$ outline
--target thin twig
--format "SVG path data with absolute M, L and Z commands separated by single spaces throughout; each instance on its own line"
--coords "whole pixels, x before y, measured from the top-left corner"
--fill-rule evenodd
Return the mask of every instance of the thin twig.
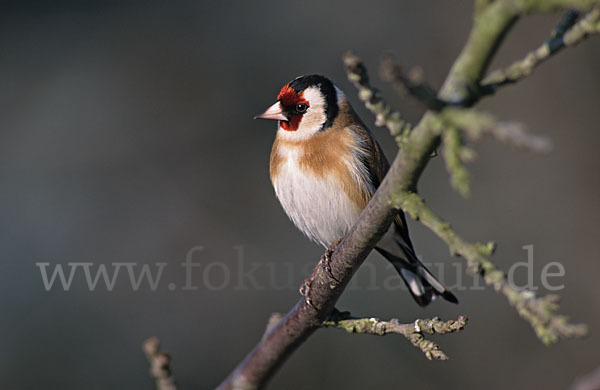
M 465 146 L 463 135 L 472 141 L 478 141 L 483 135 L 491 135 L 499 141 L 514 147 L 537 153 L 548 153 L 552 148 L 552 143 L 545 137 L 528 133 L 520 123 L 498 121 L 492 115 L 472 109 L 446 108 L 437 116 L 442 120 L 444 129 L 443 134 L 443 155 L 447 170 L 450 176 L 452 186 L 462 195 L 466 197 L 470 194 L 470 177 L 465 165 L 476 157 L 476 153 L 471 149 Z
M 527 132 L 522 124 L 515 122 L 507 122 L 499 121 L 489 114 L 471 109 L 466 109 L 448 108 L 441 113 L 440 117 L 447 125 L 459 128 L 471 141 L 478 141 L 483 135 L 491 135 L 499 141 L 515 148 L 538 153 L 547 153 L 551 151 L 552 147 L 552 143 L 548 138 Z
M 347 52 L 343 58 L 348 78 L 354 85 L 358 91 L 359 98 L 364 102 L 366 107 L 374 114 L 376 119 L 375 124 L 378 126 L 386 126 L 389 130 L 392 136 L 396 137 L 398 143 L 401 144 L 404 140 L 412 127 L 398 112 L 393 110 L 383 99 L 379 91 L 370 85 L 368 74 L 365 67 L 358 57 L 351 52 Z
M 438 111 L 448 105 L 437 97 L 437 91 L 424 80 L 423 72 L 420 68 L 416 67 L 407 72 L 404 71 L 400 65 L 396 63 L 391 55 L 387 55 L 383 57 L 380 67 L 380 73 L 383 80 L 392 83 L 399 94 L 403 95 L 410 94 L 420 102 L 428 109 L 434 111 Z
M 555 294 L 542 297 L 537 297 L 532 291 L 519 289 L 510 284 L 505 274 L 501 271 L 491 262 L 490 258 L 495 248 L 494 243 L 482 244 L 470 244 L 462 238 L 444 221 L 431 210 L 417 194 L 405 192 L 399 194 L 394 201 L 395 205 L 410 214 L 412 218 L 418 220 L 440 237 L 448 246 L 452 255 L 459 255 L 464 258 L 467 263 L 467 270 L 472 275 L 481 275 L 486 284 L 505 295 L 509 301 L 517 310 L 520 315 L 530 323 L 539 338 L 546 344 L 554 343 L 560 338 L 570 338 L 584 336 L 587 332 L 587 326 L 583 324 L 572 324 L 568 322 L 568 317 L 557 314 L 558 306 L 558 298 Z
M 398 207 L 414 210 L 415 198 L 407 195 L 415 191 L 417 183 L 433 152 L 440 144 L 445 122 L 438 112 L 428 111 L 415 128 L 405 132 L 406 123 L 386 105 L 369 85 L 364 68 L 354 56 L 346 55 L 345 61 L 348 77 L 358 87 L 361 99 L 378 117 L 378 123 L 388 125 L 395 135 L 406 134 L 405 147 L 396 156 L 385 178 L 355 225 L 331 255 L 330 268 L 327 273 L 319 263 L 316 276 L 310 285 L 310 305 L 304 296 L 278 324 L 271 328 L 256 346 L 219 387 L 219 389 L 261 389 L 296 348 L 326 321 L 353 275 L 390 225 Z M 514 22 L 522 15 L 529 12 L 554 10 L 560 7 L 588 9 L 598 0 L 545 0 L 507 1 L 480 1 L 474 24 L 466 44 L 454 64 L 439 93 L 439 99 L 454 104 L 468 105 L 476 102 L 481 96 L 476 93 L 480 82 L 499 45 Z M 552 297 L 533 298 L 525 292 L 514 292 L 505 288 L 503 273 L 495 268 L 488 259 L 493 246 L 471 245 L 461 240 L 452 229 L 427 209 L 419 208 L 419 212 L 432 215 L 414 215 L 427 221 L 427 225 L 439 234 L 440 228 L 452 251 L 462 253 L 468 260 L 472 272 L 483 270 L 486 282 L 502 290 L 523 317 L 530 321 L 539 337 L 546 342 L 554 341 L 560 336 L 576 336 L 584 333 L 585 327 L 568 324 L 566 317 L 555 315 L 556 303 Z
M 170 368 L 170 359 L 169 355 L 163 352 L 160 352 L 160 343 L 157 337 L 152 337 L 144 341 L 143 345 L 143 349 L 150 364 L 150 374 L 155 380 L 157 390 L 176 390 L 177 388 L 175 381 Z
M 536 49 L 530 52 L 523 58 L 515 62 L 506 68 L 494 71 L 481 82 L 479 92 L 482 96 L 492 94 L 499 88 L 505 85 L 512 84 L 531 74 L 536 67 L 564 48 L 574 46 L 583 40 L 590 34 L 600 32 L 600 8 L 595 8 L 577 23 L 579 12 L 571 10 L 566 13 L 559 24 L 553 32 L 550 38 Z
M 405 324 L 400 323 L 398 319 L 392 319 L 388 321 L 384 321 L 376 318 L 361 318 L 351 316 L 349 312 L 340 312 L 336 310 L 332 314 L 329 319 L 323 322 L 323 327 L 333 327 L 345 330 L 350 333 L 358 333 L 376 335 L 382 336 L 390 333 L 401 334 L 410 341 L 413 345 L 421 350 L 429 360 L 448 360 L 447 356 L 436 343 L 426 339 L 423 334 L 446 334 L 462 331 L 467 322 L 467 316 L 459 316 L 457 320 L 443 321 L 436 317 L 429 319 L 417 319 L 413 323 Z
M 447 170 L 450 176 L 452 187 L 460 193 L 463 197 L 468 197 L 470 193 L 470 176 L 464 164 L 474 158 L 475 152 L 465 147 L 462 138 L 461 133 L 458 128 L 452 126 L 448 126 L 443 133 L 443 155 Z

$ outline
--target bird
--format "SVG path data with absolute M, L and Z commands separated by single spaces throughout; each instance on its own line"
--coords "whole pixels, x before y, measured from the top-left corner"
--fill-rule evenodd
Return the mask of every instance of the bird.
M 311 240 L 327 248 L 346 235 L 353 226 L 382 181 L 389 168 L 389 163 L 376 139 L 356 113 L 343 92 L 325 76 L 315 74 L 298 77 L 284 85 L 277 96 L 277 101 L 254 119 L 268 119 L 277 121 L 277 129 L 270 156 L 270 178 L 277 197 L 287 215 L 299 230 Z M 410 238 L 405 216 L 401 210 L 397 210 L 397 214 L 388 230 L 374 248 L 395 267 L 416 302 L 421 306 L 425 306 L 439 296 L 450 302 L 458 303 L 457 298 L 439 282 L 418 258 Z

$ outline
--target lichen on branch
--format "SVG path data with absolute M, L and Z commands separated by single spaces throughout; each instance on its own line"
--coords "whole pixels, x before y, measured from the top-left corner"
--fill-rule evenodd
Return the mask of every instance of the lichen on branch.
M 468 243 L 430 209 L 416 193 L 417 184 L 433 152 L 444 142 L 448 148 L 447 162 L 459 188 L 467 189 L 462 164 L 470 159 L 464 141 L 477 139 L 484 134 L 490 134 L 504 142 L 535 150 L 546 149 L 547 144 L 539 138 L 524 132 L 522 128 L 498 121 L 489 115 L 476 111 L 471 107 L 483 97 L 480 86 L 488 67 L 505 36 L 516 21 L 531 12 L 545 12 L 568 8 L 574 8 L 581 12 L 589 12 L 591 8 L 600 6 L 600 0 L 477 0 L 472 29 L 460 54 L 451 68 L 437 96 L 444 105 L 439 109 L 429 109 L 415 127 L 411 126 L 385 102 L 377 90 L 370 86 L 366 70 L 355 55 L 347 54 L 343 59 L 349 78 L 359 91 L 359 97 L 376 117 L 376 125 L 386 125 L 401 147 L 386 176 L 354 226 L 330 255 L 330 272 L 321 272 L 321 261 L 314 272 L 316 278 L 310 289 L 310 300 L 303 296 L 277 324 L 272 323 L 258 344 L 224 381 L 218 389 L 257 389 L 263 387 L 287 358 L 315 331 L 331 320 L 336 303 L 356 271 L 385 232 L 400 208 L 422 222 L 446 242 L 452 254 L 465 258 L 470 274 L 480 274 L 487 284 L 503 294 L 523 318 L 529 322 L 540 339 L 547 344 L 564 337 L 577 337 L 586 333 L 585 325 L 571 324 L 565 316 L 557 314 L 557 296 L 536 297 L 532 292 L 518 289 L 508 283 L 504 274 L 491 261 L 494 244 Z M 563 39 L 566 46 L 574 44 L 598 29 L 597 24 L 592 23 L 595 9 L 573 26 L 566 28 Z M 359 329 L 381 332 L 383 322 L 360 319 L 345 319 L 330 324 L 355 330 Z M 427 320 L 416 333 L 411 333 L 411 341 L 432 358 L 440 351 L 422 337 Z M 393 324 L 388 320 L 383 328 L 392 330 Z M 427 85 L 419 82 L 411 86 Z
M 468 243 L 454 231 L 450 225 L 435 214 L 425 203 L 421 197 L 414 193 L 398 193 L 392 203 L 406 212 L 429 228 L 448 245 L 451 255 L 458 255 L 466 260 L 468 274 L 475 276 L 480 275 L 487 285 L 506 296 L 511 305 L 516 308 L 520 316 L 528 321 L 541 341 L 548 345 L 555 342 L 560 338 L 583 337 L 587 332 L 587 326 L 583 324 L 571 324 L 566 316 L 557 314 L 558 306 L 558 298 L 555 294 L 542 297 L 537 297 L 534 292 L 518 288 L 510 284 L 505 274 L 494 265 L 490 258 L 495 248 L 495 244 Z
M 155 385 L 157 390 L 178 390 L 170 367 L 170 355 L 160 351 L 160 342 L 156 337 L 152 337 L 145 340 L 143 344 L 143 350 L 150 364 L 150 375 L 155 379 Z
M 327 320 L 323 322 L 322 327 L 332 327 L 342 329 L 350 333 L 355 333 L 377 335 L 382 336 L 388 334 L 401 334 L 415 346 L 421 350 L 429 360 L 447 360 L 448 356 L 443 352 L 437 344 L 432 341 L 425 338 L 423 334 L 446 334 L 462 331 L 467 322 L 467 317 L 462 315 L 456 320 L 443 321 L 437 317 L 430 319 L 418 319 L 411 323 L 404 324 L 400 323 L 398 319 L 393 319 L 385 321 L 373 317 L 369 318 L 352 317 L 349 312 L 340 312 L 335 310 Z
M 529 133 L 521 123 L 509 121 L 499 121 L 490 114 L 471 109 L 448 108 L 439 114 L 439 118 L 446 126 L 460 129 L 467 138 L 472 141 L 478 141 L 485 135 L 490 135 L 499 141 L 515 148 L 538 153 L 547 153 L 551 151 L 552 147 L 552 142 L 546 137 Z
M 351 52 L 347 52 L 343 58 L 348 78 L 358 90 L 358 96 L 365 105 L 375 116 L 377 126 L 386 126 L 389 130 L 391 135 L 395 137 L 400 146 L 405 140 L 412 127 L 399 113 L 391 108 L 385 101 L 378 90 L 370 85 L 369 78 L 365 67 L 357 56 Z
M 497 89 L 505 85 L 514 83 L 530 75 L 536 67 L 564 48 L 575 46 L 589 35 L 595 33 L 600 33 L 600 8 L 593 9 L 577 23 L 576 21 L 579 13 L 575 11 L 571 11 L 567 12 L 549 39 L 537 48 L 529 53 L 523 58 L 516 61 L 504 69 L 499 69 L 493 72 L 482 80 L 479 87 L 479 92 L 482 96 L 494 93 Z

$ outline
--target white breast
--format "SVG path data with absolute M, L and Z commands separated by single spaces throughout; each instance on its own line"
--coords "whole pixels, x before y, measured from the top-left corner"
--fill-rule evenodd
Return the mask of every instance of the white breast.
M 344 237 L 357 220 L 361 210 L 344 192 L 338 180 L 331 175 L 320 178 L 313 173 L 305 170 L 298 165 L 298 149 L 293 147 L 288 148 L 283 147 L 278 150 L 284 160 L 281 165 L 277 176 L 273 178 L 273 184 L 278 198 L 288 216 L 300 230 L 312 240 L 326 247 L 339 238 Z

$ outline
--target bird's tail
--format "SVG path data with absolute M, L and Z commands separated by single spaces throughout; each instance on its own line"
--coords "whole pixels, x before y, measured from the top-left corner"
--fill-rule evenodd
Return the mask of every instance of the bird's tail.
M 401 243 L 397 242 L 405 256 L 405 258 L 395 255 L 384 249 L 377 247 L 376 250 L 384 256 L 389 261 L 390 261 L 401 277 L 406 284 L 411 294 L 417 303 L 421 306 L 426 306 L 439 295 L 446 300 L 453 303 L 458 303 L 457 298 L 438 281 L 417 257 L 411 249 Z

